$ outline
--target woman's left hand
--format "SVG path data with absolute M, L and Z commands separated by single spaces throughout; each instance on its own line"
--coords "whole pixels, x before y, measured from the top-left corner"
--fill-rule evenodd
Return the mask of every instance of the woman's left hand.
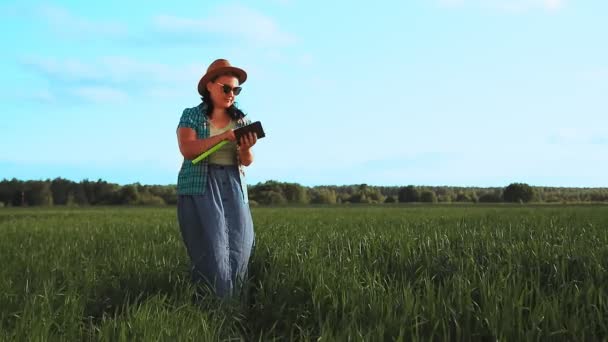
M 240 149 L 243 150 L 249 150 L 257 141 L 257 134 L 252 132 L 250 132 L 242 137 L 240 141 Z

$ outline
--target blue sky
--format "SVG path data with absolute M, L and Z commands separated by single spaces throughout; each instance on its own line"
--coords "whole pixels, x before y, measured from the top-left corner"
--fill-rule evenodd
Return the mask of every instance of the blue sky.
M 251 119 L 262 121 L 268 136 L 254 147 L 255 163 L 247 169 L 249 184 L 271 179 L 311 185 L 331 184 L 501 186 L 520 181 L 538 186 L 608 187 L 608 47 L 607 2 L 563 0 L 484 0 L 334 1 L 269 0 L 233 2 L 191 1 L 165 2 L 4 1 L 0 3 L 0 33 L 4 47 L 0 59 L 0 178 L 39 179 L 63 177 L 75 180 L 100 178 L 114 183 L 174 184 L 182 159 L 178 151 L 175 130 L 183 109 L 200 103 L 195 86 L 210 62 L 222 57 L 247 70 L 250 77 L 237 101 Z

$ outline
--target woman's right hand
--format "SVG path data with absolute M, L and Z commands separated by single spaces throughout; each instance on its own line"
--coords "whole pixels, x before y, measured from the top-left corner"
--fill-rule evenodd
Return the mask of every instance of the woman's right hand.
M 236 141 L 236 137 L 233 130 L 231 129 L 230 129 L 223 133 L 222 134 L 222 140 L 235 141 Z

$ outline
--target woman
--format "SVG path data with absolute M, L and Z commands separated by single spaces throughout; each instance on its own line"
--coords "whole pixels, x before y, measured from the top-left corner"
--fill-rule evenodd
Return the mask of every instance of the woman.
M 246 125 L 250 123 L 243 112 L 235 106 L 235 97 L 241 92 L 241 85 L 248 79 L 245 70 L 231 66 L 226 59 L 218 59 L 211 64 L 199 82 L 198 91 L 202 98 L 202 103 L 195 107 L 184 109 L 177 130 L 179 147 L 184 159 L 178 178 L 178 219 L 183 239 L 192 264 L 192 278 L 195 283 L 209 285 L 219 297 L 226 298 L 238 293 L 242 282 L 245 278 L 254 239 L 253 224 L 249 208 L 243 166 L 249 166 L 253 161 L 251 147 L 257 142 L 257 137 L 253 133 L 243 137 L 237 144 L 233 129 Z M 191 160 L 225 139 L 228 143 L 198 164 L 192 164 Z

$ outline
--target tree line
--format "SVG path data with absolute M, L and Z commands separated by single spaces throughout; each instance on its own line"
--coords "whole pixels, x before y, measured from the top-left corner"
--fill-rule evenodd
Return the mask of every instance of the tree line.
M 321 186 L 307 187 L 299 184 L 274 181 L 268 181 L 248 186 L 249 197 L 251 205 L 280 205 L 341 204 L 356 203 L 369 204 L 392 203 L 444 203 L 459 202 L 482 203 L 518 202 L 525 203 L 533 202 L 542 203 L 589 203 L 608 202 L 608 188 L 585 188 L 537 187 L 522 183 L 512 183 L 505 187 L 491 187 L 487 188 L 475 187 L 427 186 L 372 186 L 364 184 L 341 186 Z M 13 179 L 0 181 L 0 207 L 19 206 L 49 206 L 53 205 L 74 206 L 105 205 L 175 205 L 177 201 L 176 185 L 143 185 L 138 183 L 125 185 L 119 185 L 100 180 L 95 181 L 85 180 L 77 182 L 61 178 L 51 180 L 27 181 Z

